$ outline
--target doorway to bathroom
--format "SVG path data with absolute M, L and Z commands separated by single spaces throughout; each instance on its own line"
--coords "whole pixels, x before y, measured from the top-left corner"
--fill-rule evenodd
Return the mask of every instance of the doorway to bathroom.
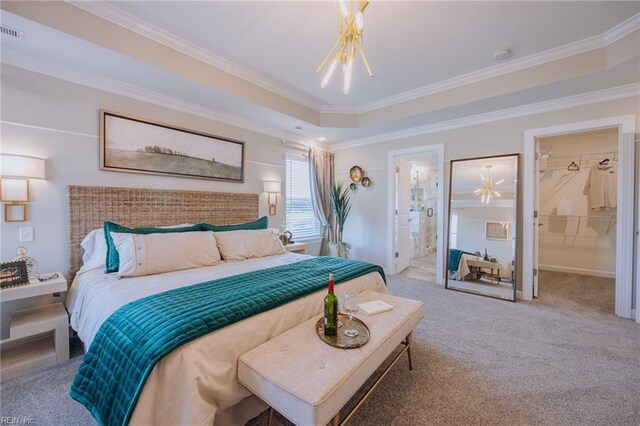
M 391 217 L 390 223 L 392 230 L 390 261 L 394 273 L 404 272 L 411 277 L 442 283 L 442 273 L 443 251 L 440 246 L 443 223 L 442 212 L 442 152 L 440 146 L 413 149 L 408 152 L 400 151 L 390 153 L 390 165 L 392 178 L 390 195 Z

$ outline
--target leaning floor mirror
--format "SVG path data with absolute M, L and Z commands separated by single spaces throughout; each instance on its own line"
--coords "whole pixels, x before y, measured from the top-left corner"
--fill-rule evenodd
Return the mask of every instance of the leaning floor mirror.
M 517 256 L 518 176 L 519 154 L 507 155 L 451 161 L 450 174 L 449 211 L 449 231 L 447 265 L 445 288 L 511 301 L 516 301 Z

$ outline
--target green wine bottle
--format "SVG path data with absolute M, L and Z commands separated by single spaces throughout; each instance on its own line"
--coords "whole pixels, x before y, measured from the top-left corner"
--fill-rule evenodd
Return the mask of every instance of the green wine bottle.
M 334 293 L 334 274 L 329 274 L 328 293 L 324 299 L 324 334 L 327 336 L 337 336 L 338 312 L 338 300 Z

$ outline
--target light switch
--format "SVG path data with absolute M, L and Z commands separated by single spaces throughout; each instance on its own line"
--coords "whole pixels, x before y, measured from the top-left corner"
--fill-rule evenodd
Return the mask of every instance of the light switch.
M 34 240 L 34 228 L 32 227 L 23 227 L 19 228 L 19 241 L 22 242 L 30 242 Z

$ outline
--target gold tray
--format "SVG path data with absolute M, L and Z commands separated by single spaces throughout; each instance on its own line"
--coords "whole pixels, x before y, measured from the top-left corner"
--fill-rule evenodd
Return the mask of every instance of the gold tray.
M 354 316 L 352 326 L 360 333 L 358 335 L 352 338 L 345 335 L 344 332 L 348 327 L 349 321 L 349 317 L 343 314 L 339 314 L 338 319 L 343 325 L 338 327 L 338 332 L 336 336 L 325 336 L 324 331 L 324 319 L 322 316 L 316 324 L 316 330 L 318 337 L 326 343 L 332 346 L 345 349 L 350 349 L 362 347 L 370 340 L 370 331 L 366 324 Z

